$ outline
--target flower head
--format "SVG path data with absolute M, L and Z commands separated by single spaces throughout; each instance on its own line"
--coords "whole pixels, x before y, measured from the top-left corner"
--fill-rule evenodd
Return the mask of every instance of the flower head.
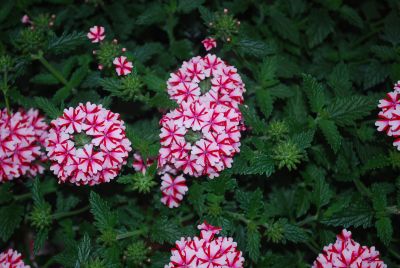
M 116 57 L 113 62 L 113 63 L 115 66 L 118 76 L 123 76 L 128 74 L 132 72 L 132 68 L 133 68 L 132 62 L 128 61 L 126 57 L 124 56 L 119 56 L 121 57 Z
M 211 50 L 213 48 L 217 47 L 217 43 L 215 39 L 210 37 L 205 39 L 202 42 L 203 45 L 206 50 L 207 51 Z
M 93 185 L 109 181 L 117 176 L 123 165 L 126 164 L 126 160 L 131 149 L 131 145 L 126 136 L 124 122 L 120 120 L 119 115 L 105 109 L 100 105 L 92 104 L 88 102 L 85 104 L 81 104 L 77 107 L 72 107 L 65 109 L 63 115 L 51 122 L 51 127 L 48 138 L 46 141 L 46 148 L 49 159 L 54 162 L 50 168 L 58 177 L 60 182 L 71 182 L 77 185 Z
M 205 222 L 197 227 L 201 232 L 200 236 L 196 236 L 192 238 L 181 238 L 180 240 L 176 241 L 175 248 L 171 250 L 171 254 L 170 263 L 164 267 L 166 268 L 183 267 L 196 267 L 217 268 L 218 267 L 243 268 L 244 259 L 242 255 L 242 252 L 237 249 L 237 245 L 231 237 L 216 237 L 216 236 L 222 228 L 212 226 Z
M 44 118 L 40 116 L 38 111 L 32 109 L 28 111 L 21 110 L 15 113 L 10 113 L 5 109 L 0 111 L 0 182 L 8 181 L 25 175 L 34 176 L 39 173 L 43 173 L 44 168 L 41 164 L 45 159 L 45 154 L 40 150 L 41 146 L 44 142 L 47 135 L 48 125 L 44 122 Z
M 100 26 L 94 26 L 90 28 L 88 33 L 87 34 L 88 40 L 89 38 L 92 42 L 93 43 L 98 43 L 105 39 L 105 31 L 104 27 Z
M 375 250 L 375 246 L 370 248 L 361 245 L 353 240 L 350 232 L 344 229 L 337 237 L 337 239 L 335 243 L 324 247 L 323 251 L 317 258 L 314 262 L 312 268 L 325 268 L 329 267 L 333 268 L 338 267 L 345 267 L 356 268 L 360 267 L 367 268 L 385 268 L 387 267 L 379 257 L 379 252 Z
M 162 179 L 161 188 L 162 195 L 161 202 L 170 208 L 177 207 L 179 206 L 179 204 L 183 198 L 183 197 L 188 190 L 188 188 L 186 185 L 186 179 L 181 175 L 174 178 L 169 174 L 164 174 L 161 179 Z
M 25 265 L 22 259 L 22 258 L 21 254 L 16 251 L 12 249 L 7 250 L 7 251 L 0 253 L 0 268 L 30 268 L 30 266 L 29 265 Z

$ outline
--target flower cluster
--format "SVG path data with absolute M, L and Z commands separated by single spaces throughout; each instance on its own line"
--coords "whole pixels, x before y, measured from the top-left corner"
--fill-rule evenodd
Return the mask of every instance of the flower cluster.
M 171 250 L 172 255 L 170 259 L 170 263 L 163 268 L 184 267 L 194 267 L 215 268 L 219 267 L 234 268 L 243 268 L 244 259 L 242 255 L 242 252 L 237 249 L 237 245 L 231 237 L 214 237 L 222 230 L 220 228 L 212 226 L 205 222 L 197 227 L 201 232 L 200 237 L 188 238 L 181 238 L 181 240 L 176 241 L 176 247 Z
M 8 181 L 25 175 L 35 176 L 39 173 L 43 173 L 44 169 L 40 162 L 45 160 L 45 154 L 41 150 L 41 144 L 44 144 L 47 134 L 48 125 L 44 122 L 44 118 L 40 116 L 38 110 L 31 109 L 27 111 L 21 110 L 13 114 L 12 114 L 5 109 L 0 111 L 0 182 Z
M 206 51 L 208 51 L 212 49 L 212 48 L 216 48 L 217 47 L 217 43 L 215 39 L 210 37 L 205 39 L 202 42 L 203 45 Z
M 394 85 L 394 91 L 387 93 L 387 99 L 380 99 L 378 106 L 381 110 L 378 115 L 378 119 L 375 124 L 377 127 L 378 131 L 385 131 L 388 136 L 393 136 L 395 139 L 393 145 L 397 147 L 398 150 L 400 150 L 400 81 Z
M 126 136 L 124 123 L 117 114 L 105 109 L 100 105 L 92 104 L 88 102 L 85 104 L 80 104 L 75 108 L 71 107 L 65 110 L 62 116 L 51 122 L 51 127 L 48 138 L 46 141 L 46 148 L 49 158 L 53 163 L 50 169 L 58 176 L 60 182 L 64 182 L 68 181 L 80 185 L 94 185 L 104 182 L 108 182 L 117 176 L 126 161 L 129 151 L 131 151 L 131 144 Z
M 16 251 L 15 251 L 12 249 L 7 250 L 7 251 L 0 253 L 0 268 L 30 268 L 30 266 L 29 265 L 25 265 L 22 259 L 22 258 L 21 254 Z
M 243 128 L 241 112 L 238 107 L 243 101 L 244 85 L 236 69 L 228 65 L 214 55 L 209 54 L 204 57 L 194 57 L 189 62 L 184 62 L 182 67 L 177 72 L 173 73 L 167 83 L 169 96 L 179 104 L 178 108 L 164 115 L 160 121 L 161 129 L 161 147 L 159 153 L 158 166 L 182 172 L 189 175 L 197 177 L 205 175 L 211 178 L 218 177 L 220 171 L 231 167 L 234 154 L 239 152 L 241 134 L 240 132 Z M 201 87 L 205 89 L 203 95 Z
M 335 243 L 324 247 L 322 255 L 321 253 L 313 264 L 312 268 L 334 268 L 345 267 L 356 268 L 360 267 L 365 268 L 385 268 L 387 267 L 379 257 L 379 252 L 375 250 L 375 247 L 369 248 L 365 246 L 362 246 L 351 238 L 351 232 L 344 230 L 337 236 L 337 239 Z
M 116 54 L 122 52 L 126 52 L 126 48 L 121 48 L 123 49 L 118 48 L 118 42 L 115 38 L 110 44 L 106 42 L 101 44 L 99 51 L 94 50 L 92 54 L 97 54 L 100 62 L 97 69 L 102 70 L 105 66 L 109 66 L 110 64 L 109 62 L 111 57 L 113 58 L 112 62 L 115 67 L 115 70 L 118 76 L 124 76 L 132 72 L 133 65 L 132 62 L 128 61 L 126 56 L 116 56 Z M 93 43 L 101 43 L 105 38 L 105 31 L 104 27 L 100 26 L 92 26 L 87 34 L 88 39 Z
M 188 188 L 186 185 L 186 179 L 181 175 L 178 176 L 174 178 L 169 174 L 164 174 L 161 179 L 162 179 L 161 188 L 160 187 L 162 194 L 161 202 L 170 208 L 177 207 L 179 206 L 181 201 L 182 201 L 183 197 L 188 190 Z

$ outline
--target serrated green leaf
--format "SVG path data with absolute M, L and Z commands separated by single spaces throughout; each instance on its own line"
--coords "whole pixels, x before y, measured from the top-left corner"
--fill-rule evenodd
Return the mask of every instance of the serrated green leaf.
M 381 217 L 383 218 L 379 218 L 375 223 L 375 225 L 377 232 L 378 236 L 383 243 L 387 246 L 391 243 L 393 236 L 393 228 L 392 223 L 389 217 Z
M 54 119 L 58 117 L 62 114 L 62 111 L 58 108 L 49 100 L 43 97 L 34 97 L 34 101 L 35 105 L 36 106 L 40 109 L 43 110 L 50 119 Z
M 358 120 L 368 115 L 376 106 L 376 100 L 372 98 L 363 96 L 351 96 L 344 98 L 336 98 L 326 107 L 325 111 L 328 116 L 328 118 L 340 126 L 345 126 L 350 125 L 354 123 L 354 121 Z
M 49 230 L 47 229 L 40 229 L 36 235 L 35 237 L 33 249 L 33 255 L 36 255 L 40 249 L 44 246 L 44 244 L 48 238 L 49 232 Z
M 248 252 L 249 256 L 253 261 L 257 262 L 257 261 L 260 256 L 260 248 L 261 236 L 259 231 L 258 230 L 257 226 L 248 226 L 247 233 L 247 238 L 246 251 Z
M 18 228 L 22 219 L 22 217 L 24 213 L 24 209 L 22 206 L 15 204 L 9 204 L 11 205 L 4 206 L 0 208 L 0 236 L 1 240 L 6 241 L 11 237 L 14 232 L 16 228 Z
M 350 6 L 344 5 L 340 8 L 340 14 L 343 18 L 345 20 L 352 25 L 357 27 L 359 28 L 363 28 L 363 21 L 362 19 L 355 9 L 351 8 Z
M 64 32 L 60 37 L 55 36 L 57 35 L 52 35 L 48 43 L 47 49 L 52 53 L 57 54 L 65 53 L 70 51 L 74 49 L 79 45 L 86 41 L 87 37 L 86 38 L 86 33 L 74 31 L 75 32 L 69 33 Z
M 337 128 L 336 124 L 332 121 L 331 120 L 321 119 L 318 123 L 318 125 L 328 143 L 331 147 L 335 153 L 340 149 L 342 141 L 342 137 L 340 133 Z
M 285 239 L 294 243 L 298 243 L 307 241 L 309 238 L 309 237 L 306 231 L 302 228 L 298 226 L 289 223 L 285 223 L 287 224 L 284 224 L 284 235 Z
M 348 208 L 342 207 L 341 211 L 336 213 L 328 218 L 324 218 L 320 221 L 327 225 L 334 226 L 338 226 L 346 228 L 351 227 L 349 226 L 358 227 L 362 226 L 365 228 L 372 226 L 373 212 L 370 207 L 358 205 L 359 206 L 353 205 L 355 206 L 347 207 Z
M 90 210 L 94 217 L 96 226 L 101 230 L 105 230 L 114 227 L 116 223 L 117 219 L 117 217 L 115 213 L 111 211 L 111 208 L 108 203 L 101 198 L 98 194 L 93 191 L 90 194 L 89 203 L 90 201 Z
M 272 112 L 273 106 L 273 101 L 271 96 L 269 92 L 265 90 L 261 89 L 258 89 L 256 92 L 256 99 L 258 106 L 263 114 L 265 119 L 268 119 Z
M 304 76 L 303 74 L 303 89 L 307 96 L 312 111 L 316 113 L 318 113 L 326 103 L 325 90 L 321 84 L 313 77 L 310 75 L 305 74 Z
M 272 9 L 269 13 L 269 15 L 271 19 L 271 26 L 275 31 L 275 32 L 283 38 L 292 42 L 296 44 L 299 44 L 300 40 L 300 35 L 299 30 L 296 24 L 289 18 L 277 9 Z
M 331 18 L 329 14 L 326 10 L 321 9 L 319 10 L 313 10 L 308 18 L 308 26 L 306 32 L 309 42 L 309 46 L 312 48 L 324 41 L 327 37 L 334 29 L 334 22 Z M 321 18 L 325 18 L 322 21 Z

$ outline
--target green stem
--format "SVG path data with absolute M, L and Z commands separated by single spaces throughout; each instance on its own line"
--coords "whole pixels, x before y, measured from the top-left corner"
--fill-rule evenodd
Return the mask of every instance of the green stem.
M 129 232 L 124 233 L 117 235 L 116 240 L 121 240 L 126 238 L 135 237 L 133 236 L 138 236 L 146 232 L 144 229 L 140 229 L 138 230 L 137 230 Z
M 43 53 L 41 52 L 37 53 L 39 54 L 33 55 L 32 54 L 32 58 L 40 61 L 47 70 L 58 80 L 63 84 L 68 86 L 68 82 L 59 71 L 52 66 L 43 56 Z
M 388 252 L 394 257 L 399 260 L 400 260 L 400 254 L 395 251 L 391 248 L 388 248 Z
M 299 222 L 298 225 L 301 226 L 305 225 L 309 223 L 317 220 L 318 218 L 318 214 L 316 215 L 310 216 Z
M 3 77 L 3 87 L 2 89 L 4 97 L 5 103 L 7 110 L 8 115 L 11 112 L 10 107 L 8 96 L 8 75 L 7 71 L 5 71 Z
M 32 194 L 32 193 L 29 192 L 29 193 L 22 194 L 18 195 L 13 195 L 14 200 L 17 201 L 23 201 L 23 200 L 31 198 Z M 56 191 L 56 189 L 55 187 L 51 188 L 47 188 L 49 187 L 42 189 L 42 193 L 45 194 L 43 195 L 51 193 Z
M 53 214 L 52 217 L 54 220 L 58 220 L 59 219 L 76 215 L 86 211 L 89 209 L 89 206 L 86 206 L 82 208 L 77 210 L 66 212 L 62 212 Z

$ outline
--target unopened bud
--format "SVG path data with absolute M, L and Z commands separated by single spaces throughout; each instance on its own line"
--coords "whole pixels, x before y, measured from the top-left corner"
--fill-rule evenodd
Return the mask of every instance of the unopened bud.
M 111 41 L 115 44 L 118 44 L 118 40 L 117 39 L 113 39 L 113 41 Z
M 227 12 L 228 14 L 228 9 L 225 8 L 223 12 L 226 14 Z
M 52 14 L 51 17 L 51 19 L 54 19 L 52 20 L 56 19 L 56 15 L 54 14 Z
M 49 24 L 50 27 L 54 26 L 54 22 L 52 21 L 50 21 Z
M 102 70 L 103 69 L 103 65 L 99 64 L 98 67 L 99 70 Z
M 95 50 L 93 50 L 92 53 L 94 55 L 96 55 L 97 51 Z
M 232 41 L 231 40 L 231 38 L 229 37 L 225 40 L 228 42 Z
M 127 49 L 126 48 L 122 48 L 121 50 L 122 52 L 126 52 Z

